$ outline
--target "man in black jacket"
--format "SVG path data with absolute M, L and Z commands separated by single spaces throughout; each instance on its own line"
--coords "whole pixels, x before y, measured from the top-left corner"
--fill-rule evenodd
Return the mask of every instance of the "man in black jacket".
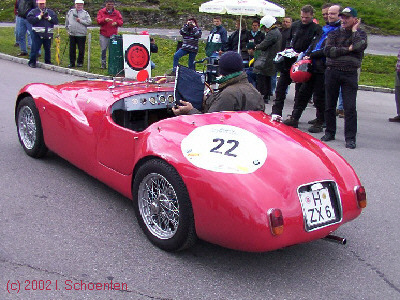
M 239 45 L 240 53 L 242 57 L 243 61 L 249 61 L 249 56 L 246 47 L 247 43 L 249 43 L 252 38 L 252 37 L 251 33 L 247 30 L 247 24 L 244 18 L 241 21 L 239 20 L 236 21 L 236 30 L 228 37 L 227 48 L 228 51 L 238 51 L 238 43 Z M 240 38 L 240 44 L 239 41 L 239 31 L 241 27 Z
M 15 6 L 19 20 L 17 25 L 17 39 L 19 42 L 21 52 L 16 56 L 28 56 L 26 41 L 26 36 L 28 32 L 28 40 L 32 35 L 32 25 L 27 21 L 27 16 L 30 11 L 36 7 L 35 0 L 17 0 Z
M 290 35 L 290 30 L 293 22 L 291 17 L 284 17 L 282 21 L 282 26 L 280 30 L 282 38 L 282 42 L 280 51 L 286 50 L 285 49 L 287 44 L 290 43 L 289 37 Z
M 313 133 L 323 132 L 323 128 L 325 108 L 325 78 L 324 74 L 326 69 L 325 62 L 326 58 L 323 50 L 324 50 L 326 39 L 329 33 L 340 28 L 340 23 L 339 14 L 341 9 L 339 5 L 335 5 L 329 4 L 330 8 L 325 5 L 322 8 L 322 13 L 327 12 L 327 24 L 323 28 L 322 35 L 315 37 L 309 48 L 304 53 L 303 59 L 312 59 L 312 75 L 310 80 L 302 84 L 295 99 L 295 101 L 291 117 L 284 121 L 284 124 L 297 128 L 299 120 L 308 103 L 313 95 L 314 104 L 316 108 L 316 113 L 317 119 L 310 121 L 312 125 L 308 130 Z
M 291 48 L 298 53 L 306 51 L 310 45 L 315 36 L 319 36 L 322 30 L 321 26 L 313 22 L 314 8 L 310 5 L 306 5 L 301 8 L 301 20 L 294 22 L 292 25 L 289 38 L 290 42 L 288 43 L 287 48 Z M 286 95 L 286 90 L 292 81 L 290 77 L 290 69 L 295 60 L 291 59 L 286 59 L 284 69 L 281 70 L 280 77 L 277 84 L 276 91 L 276 98 L 272 107 L 272 114 L 276 114 L 282 116 L 282 112 Z M 296 84 L 296 92 L 297 92 L 301 84 Z
M 252 42 L 257 45 L 258 44 L 259 44 L 264 40 L 265 36 L 264 31 L 263 33 L 260 29 L 260 22 L 258 19 L 254 19 L 252 23 L 252 28 L 250 31 L 250 33 L 252 37 L 250 40 L 250 42 Z
M 326 93 L 326 111 L 325 109 L 326 129 L 325 134 L 320 140 L 325 141 L 335 140 L 336 128 L 336 107 L 340 88 L 342 91 L 343 103 L 345 114 L 345 125 L 344 129 L 345 133 L 346 148 L 352 149 L 356 149 L 357 118 L 356 101 L 358 86 L 358 74 L 357 70 L 360 68 L 365 49 L 367 48 L 367 36 L 365 32 L 359 28 L 361 21 L 357 17 L 357 11 L 353 8 L 347 7 L 340 13 L 341 23 L 341 29 L 331 32 L 328 36 L 324 52 L 327 58 L 326 63 L 327 68 L 325 73 Z
M 280 51 L 284 51 L 286 47 L 290 32 L 290 29 L 292 25 L 292 18 L 290 17 L 284 17 L 282 21 L 280 30 L 282 38 Z M 278 71 L 276 70 L 275 74 L 271 77 L 271 92 L 270 97 L 271 95 L 272 97 L 275 92 L 277 83 L 277 75 Z M 288 89 L 286 92 L 287 93 Z

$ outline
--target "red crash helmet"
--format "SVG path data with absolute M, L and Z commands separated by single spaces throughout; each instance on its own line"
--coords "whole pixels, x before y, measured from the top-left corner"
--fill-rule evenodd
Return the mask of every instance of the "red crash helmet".
M 297 83 L 301 83 L 306 82 L 310 79 L 312 75 L 310 71 L 311 71 L 312 61 L 310 60 L 301 60 L 293 64 L 290 70 L 290 76 L 293 81 Z

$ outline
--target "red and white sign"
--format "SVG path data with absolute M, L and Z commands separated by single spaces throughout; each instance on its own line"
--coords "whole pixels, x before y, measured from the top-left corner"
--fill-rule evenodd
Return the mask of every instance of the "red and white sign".
M 150 40 L 149 35 L 139 35 L 123 34 L 123 48 L 124 58 L 125 78 L 131 78 L 136 79 L 138 72 L 142 70 L 146 70 L 150 77 L 151 72 L 150 55 Z

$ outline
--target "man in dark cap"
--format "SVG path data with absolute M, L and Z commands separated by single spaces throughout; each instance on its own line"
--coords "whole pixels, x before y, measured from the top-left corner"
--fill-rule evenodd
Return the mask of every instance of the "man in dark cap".
M 345 134 L 346 148 L 352 149 L 356 149 L 357 117 L 356 102 L 358 86 L 358 74 L 357 70 L 360 68 L 365 49 L 367 48 L 367 36 L 365 32 L 359 28 L 361 20 L 357 18 L 357 12 L 354 8 L 346 7 L 339 15 L 341 19 L 341 28 L 329 33 L 324 50 L 326 57 L 326 70 L 325 74 L 326 98 L 326 105 L 325 114 L 326 126 L 325 135 L 320 139 L 325 142 L 330 141 L 335 139 L 336 129 L 336 107 L 340 88 L 342 92 L 343 103 L 345 114 L 345 124 L 344 128 Z
M 219 61 L 219 73 L 223 76 L 216 81 L 219 85 L 219 88 L 212 93 L 203 103 L 203 113 L 223 111 L 248 111 L 252 110 L 257 111 L 264 111 L 265 107 L 264 101 L 261 94 L 257 91 L 255 87 L 249 83 L 245 72 L 243 72 L 243 61 L 241 56 L 237 52 L 229 51 L 222 55 Z M 175 115 L 202 113 L 200 111 L 194 108 L 190 102 L 181 101 L 181 105 L 172 109 Z

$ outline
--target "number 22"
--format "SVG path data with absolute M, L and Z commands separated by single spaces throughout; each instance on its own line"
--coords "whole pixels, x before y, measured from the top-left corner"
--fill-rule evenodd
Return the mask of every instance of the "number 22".
M 221 151 L 217 151 L 224 145 L 225 142 L 224 139 L 219 138 L 215 138 L 214 140 L 213 138 L 213 142 L 219 142 L 219 144 L 215 147 L 210 150 L 210 152 L 212 152 L 229 156 L 236 157 L 237 155 L 231 152 L 234 150 L 239 146 L 239 142 L 235 140 L 229 140 L 225 143 L 230 144 L 233 144 L 233 146 L 229 149 L 223 153 Z

